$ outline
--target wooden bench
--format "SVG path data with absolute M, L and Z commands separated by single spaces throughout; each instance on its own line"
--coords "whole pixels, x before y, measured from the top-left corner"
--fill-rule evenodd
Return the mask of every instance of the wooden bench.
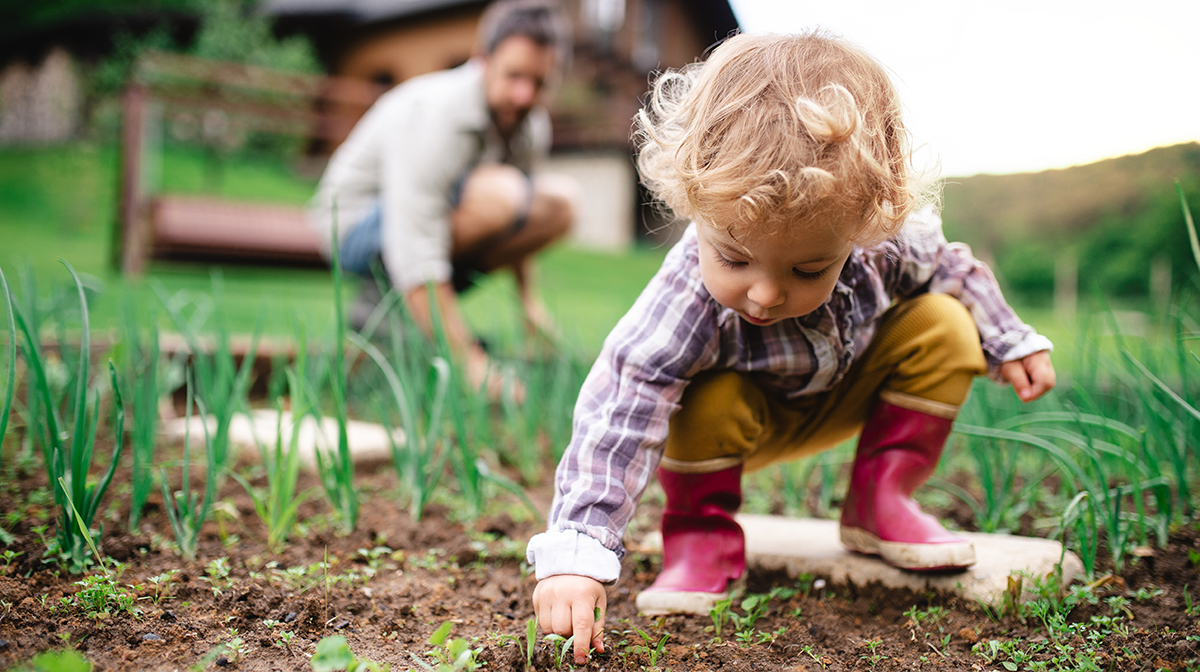
M 341 142 L 385 87 L 365 81 L 285 73 L 252 66 L 206 61 L 176 54 L 152 53 L 140 59 L 124 96 L 119 209 L 114 260 L 127 275 L 141 273 L 149 259 L 190 259 L 311 266 L 324 264 L 319 236 L 308 224 L 303 207 L 232 201 L 214 197 L 152 193 L 146 188 L 145 169 L 150 130 L 161 127 L 159 122 L 190 123 L 206 141 L 216 143 L 238 134 L 265 133 L 288 135 L 305 139 L 315 157 L 324 158 Z

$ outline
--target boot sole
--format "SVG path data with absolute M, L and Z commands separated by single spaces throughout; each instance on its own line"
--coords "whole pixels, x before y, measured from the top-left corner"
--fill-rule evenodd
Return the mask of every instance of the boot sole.
M 841 527 L 840 532 L 841 543 L 850 550 L 859 553 L 878 556 L 889 564 L 898 568 L 915 571 L 930 571 L 956 569 L 962 569 L 975 564 L 976 560 L 973 544 L 967 541 L 952 543 L 925 544 L 881 541 L 877 536 L 859 528 Z
M 746 573 L 738 579 L 730 582 L 726 590 L 722 592 L 672 591 L 643 591 L 637 595 L 636 604 L 638 612 L 646 616 L 685 615 L 708 616 L 718 602 L 729 599 L 732 593 L 745 585 Z

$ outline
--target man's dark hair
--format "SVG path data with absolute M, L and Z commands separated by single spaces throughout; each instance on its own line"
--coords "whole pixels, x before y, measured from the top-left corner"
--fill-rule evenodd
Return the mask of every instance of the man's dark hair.
M 481 18 L 479 30 L 478 49 L 481 53 L 490 55 L 507 37 L 524 36 L 544 47 L 554 47 L 561 67 L 565 66 L 572 52 L 572 28 L 557 0 L 499 0 L 489 5 Z

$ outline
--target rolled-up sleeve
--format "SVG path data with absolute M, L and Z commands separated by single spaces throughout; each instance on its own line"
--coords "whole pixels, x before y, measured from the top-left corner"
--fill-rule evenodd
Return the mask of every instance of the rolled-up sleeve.
M 933 209 L 924 209 L 911 217 L 901 236 L 894 241 L 896 248 L 892 254 L 882 256 L 894 262 L 896 268 L 884 273 L 885 279 L 891 277 L 893 293 L 899 298 L 922 292 L 949 294 L 958 298 L 969 311 L 977 327 L 991 378 L 999 380 L 999 368 L 1002 363 L 1019 359 L 1035 352 L 1052 349 L 1052 343 L 1020 319 L 1004 298 L 995 277 L 987 265 L 975 258 L 965 243 L 948 243 L 942 230 L 941 219 Z
M 638 501 L 660 460 L 669 425 L 688 380 L 716 360 L 718 334 L 716 316 L 697 275 L 683 272 L 678 258 L 684 253 L 680 244 L 668 256 L 665 264 L 608 338 L 582 389 L 575 410 L 572 439 L 556 471 L 557 488 L 548 523 L 548 532 L 533 537 L 526 553 L 539 579 L 558 574 L 583 574 L 604 582 L 616 581 L 624 551 L 622 536 Z M 581 548 L 595 555 L 595 561 L 581 561 Z

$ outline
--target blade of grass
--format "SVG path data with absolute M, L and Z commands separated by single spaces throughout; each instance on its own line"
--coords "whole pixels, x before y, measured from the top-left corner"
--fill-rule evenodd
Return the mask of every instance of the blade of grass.
M 2 270 L 0 270 L 0 284 L 4 292 L 7 322 L 8 326 L 8 348 L 7 369 L 4 400 L 0 407 L 0 456 L 1 456 L 13 402 L 16 381 L 17 355 L 17 333 L 15 321 L 13 314 L 13 303 L 10 288 Z

